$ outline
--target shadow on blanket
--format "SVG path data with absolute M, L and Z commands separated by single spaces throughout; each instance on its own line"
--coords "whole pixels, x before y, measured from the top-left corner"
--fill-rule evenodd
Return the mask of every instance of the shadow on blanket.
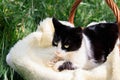
M 21 40 L 18 41 L 11 49 L 6 58 L 8 65 L 17 71 L 24 79 L 29 80 L 120 80 L 119 73 L 120 75 L 120 62 L 119 51 L 117 45 L 115 47 L 113 51 L 108 57 L 108 58 L 107 62 L 96 68 L 92 70 L 88 70 L 90 71 L 80 69 L 68 71 L 66 70 L 61 72 L 57 72 L 52 69 L 48 66 L 47 65 L 48 60 L 49 60 L 54 57 L 53 51 L 54 53 L 54 48 L 51 47 L 51 43 L 53 36 L 54 29 L 53 26 L 52 22 L 52 18 L 47 18 L 41 22 L 40 21 L 40 25 L 36 31 L 37 32 L 33 32 Z M 69 24 L 71 23 L 66 23 Z M 65 23 L 64 21 L 63 23 Z

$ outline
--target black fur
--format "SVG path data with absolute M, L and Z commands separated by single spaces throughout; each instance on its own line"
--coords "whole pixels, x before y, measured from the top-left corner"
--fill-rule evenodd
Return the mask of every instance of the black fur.
M 99 24 L 95 24 L 97 25 L 90 26 L 84 29 L 83 32 L 89 39 L 91 43 L 92 51 L 93 51 L 95 60 L 97 60 L 97 62 L 102 62 L 102 56 L 104 56 L 103 62 L 107 60 L 106 59 L 108 55 L 113 49 L 115 44 L 118 37 L 118 27 L 116 23 L 101 23 Z
M 60 66 L 59 66 L 58 70 L 60 71 L 67 70 L 74 70 L 76 68 L 72 67 L 72 63 L 69 61 L 67 61 L 65 62 Z

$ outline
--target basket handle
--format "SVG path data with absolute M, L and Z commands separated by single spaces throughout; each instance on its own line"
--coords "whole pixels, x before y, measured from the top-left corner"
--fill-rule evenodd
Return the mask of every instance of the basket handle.
M 119 26 L 119 33 L 120 31 L 120 11 L 118 7 L 113 0 L 105 0 L 108 5 L 112 10 L 116 18 L 118 26 Z
M 75 2 L 73 4 L 70 12 L 68 21 L 73 24 L 74 24 L 74 18 L 76 10 L 78 6 L 82 0 L 75 0 Z

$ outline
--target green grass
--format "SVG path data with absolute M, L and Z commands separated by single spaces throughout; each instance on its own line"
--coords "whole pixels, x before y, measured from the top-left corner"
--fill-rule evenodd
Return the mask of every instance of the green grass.
M 23 80 L 16 72 L 7 65 L 5 59 L 11 47 L 20 39 L 21 39 L 26 36 L 33 31 L 35 31 L 40 20 L 42 20 L 47 17 L 56 17 L 57 19 L 64 20 L 68 20 L 69 12 L 74 0 L 0 0 L 0 80 Z M 115 20 L 115 18 L 112 12 L 108 7 L 104 1 L 105 0 L 83 0 L 83 3 L 77 8 L 77 12 L 75 18 L 75 25 L 78 26 L 85 26 L 91 22 L 94 21 L 100 21 L 105 20 L 109 22 L 114 22 Z M 116 2 L 120 7 L 120 1 L 116 0 Z

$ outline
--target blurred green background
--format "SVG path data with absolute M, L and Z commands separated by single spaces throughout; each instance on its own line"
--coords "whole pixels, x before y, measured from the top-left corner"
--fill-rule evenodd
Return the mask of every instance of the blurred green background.
M 20 39 L 21 39 L 26 36 L 30 33 L 36 30 L 37 26 L 41 20 L 42 20 L 47 17 L 53 17 L 53 16 L 60 20 L 68 20 L 69 13 L 74 0 L 0 0 L 0 80 L 23 80 L 16 72 L 7 65 L 5 60 L 8 53 L 11 47 Z M 77 9 L 77 11 L 75 17 L 75 25 L 78 26 L 85 26 L 91 22 L 96 21 L 101 21 L 105 20 L 109 22 L 114 22 L 116 21 L 114 16 L 112 12 L 106 4 L 104 0 L 83 0 L 82 2 Z M 116 5 L 120 6 L 120 1 L 118 0 L 113 0 L 118 4 Z

